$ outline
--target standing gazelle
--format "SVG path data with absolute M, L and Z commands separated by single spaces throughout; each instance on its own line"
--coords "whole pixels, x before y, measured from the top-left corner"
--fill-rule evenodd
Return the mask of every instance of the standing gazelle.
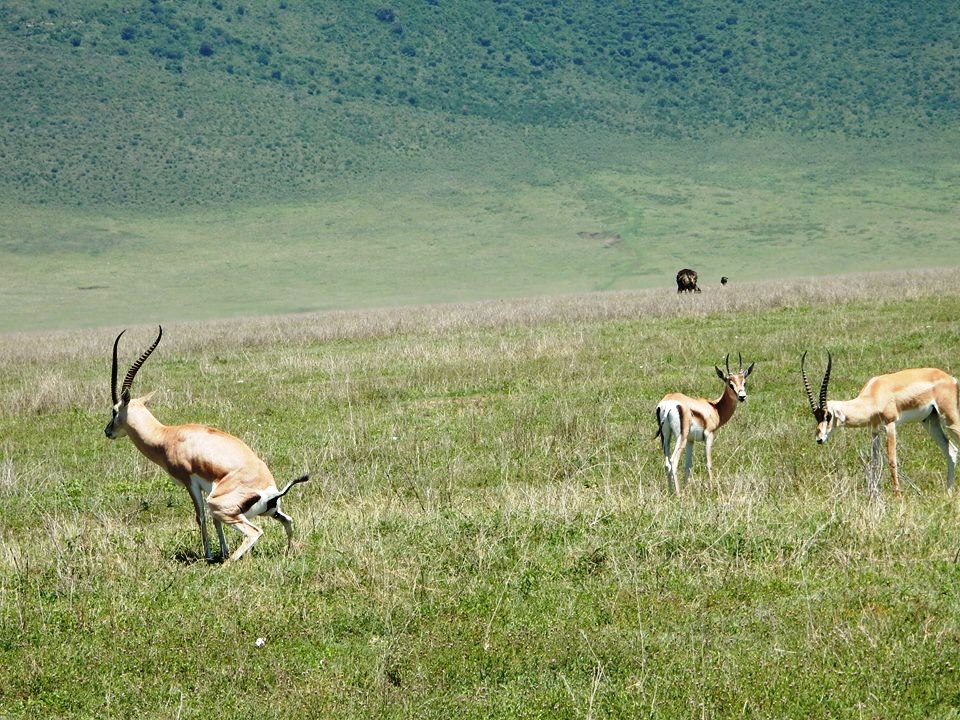
M 282 491 L 277 489 L 273 476 L 264 462 L 241 440 L 225 432 L 199 424 L 166 426 L 159 422 L 145 406 L 151 395 L 130 399 L 130 387 L 138 371 L 160 342 L 162 331 L 161 326 L 156 340 L 129 369 L 123 381 L 119 398 L 117 393 L 118 343 L 125 330 L 118 335 L 114 343 L 112 369 L 112 419 L 105 429 L 106 436 L 112 439 L 128 436 L 143 455 L 161 467 L 188 491 L 193 502 L 206 560 L 213 561 L 205 521 L 203 493 L 213 518 L 220 544 L 221 558 L 227 558 L 228 549 L 221 523 L 231 525 L 244 535 L 242 543 L 226 561 L 235 561 L 249 551 L 263 533 L 262 529 L 252 523 L 251 518 L 264 514 L 281 522 L 286 532 L 288 552 L 292 541 L 292 519 L 279 510 L 278 502 L 294 484 L 308 480 L 309 474 L 293 479 Z
M 828 362 L 820 389 L 819 402 L 815 402 L 804 365 L 806 351 L 801 358 L 801 372 L 803 384 L 816 422 L 816 442 L 824 444 L 835 427 L 871 427 L 876 449 L 882 427 L 886 433 L 887 457 L 892 477 L 893 489 L 897 496 L 901 496 L 896 452 L 898 424 L 921 421 L 946 457 L 948 491 L 953 486 L 960 442 L 960 408 L 958 404 L 958 380 L 942 370 L 934 368 L 907 369 L 874 377 L 867 381 L 856 398 L 844 401 L 828 400 L 827 395 L 833 356 L 828 351 Z M 941 417 L 952 437 L 953 443 L 946 435 L 941 424 Z
M 742 359 L 738 352 L 739 366 L 738 372 L 731 372 L 729 364 L 729 353 L 725 359 L 726 374 L 715 365 L 716 374 L 725 384 L 723 394 L 715 401 L 699 398 L 693 398 L 681 393 L 669 393 L 657 404 L 656 413 L 658 426 L 657 437 L 661 437 L 669 489 L 674 494 L 679 494 L 679 485 L 677 477 L 677 466 L 681 454 L 686 448 L 684 481 L 689 480 L 692 464 L 693 441 L 700 440 L 705 442 L 708 479 L 713 482 L 712 463 L 712 449 L 714 433 L 730 419 L 734 413 L 738 403 L 747 400 L 746 380 L 754 368 L 755 362 L 743 370 Z M 672 438 L 677 438 L 671 454 L 670 443 Z

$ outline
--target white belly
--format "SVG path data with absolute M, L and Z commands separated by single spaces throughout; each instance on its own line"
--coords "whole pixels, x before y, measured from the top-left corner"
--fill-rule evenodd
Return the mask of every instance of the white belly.
M 932 403 L 916 409 L 908 410 L 901 412 L 895 424 L 901 424 L 915 422 L 925 420 L 935 408 L 935 407 Z
M 691 423 L 688 435 L 688 441 L 692 440 L 695 441 L 705 441 L 704 428 L 698 424 L 692 421 Z

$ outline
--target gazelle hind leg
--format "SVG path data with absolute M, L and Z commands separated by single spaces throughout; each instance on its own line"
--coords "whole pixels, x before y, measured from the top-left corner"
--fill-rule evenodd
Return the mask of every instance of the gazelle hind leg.
M 244 539 L 238 547 L 224 562 L 225 564 L 235 562 L 248 552 L 262 535 L 264 531 L 252 523 L 242 515 L 238 515 L 233 518 L 224 518 L 225 521 L 244 535 Z
M 924 421 L 924 425 L 940 449 L 945 455 L 947 463 L 947 490 L 952 489 L 954 483 L 956 468 L 958 457 L 958 450 L 957 446 L 951 443 L 944 431 L 937 414 L 933 414 Z
M 942 420 L 941 431 L 945 425 L 947 431 L 949 448 L 947 452 L 948 464 L 948 471 L 947 490 L 952 490 L 956 465 L 958 457 L 958 448 L 960 448 L 960 397 L 957 393 L 957 386 L 955 382 L 953 390 L 944 400 L 938 403 L 939 411 Z
M 692 445 L 689 440 L 690 419 L 682 405 L 677 405 L 670 418 L 673 432 L 678 439 L 671 458 L 672 472 L 672 481 L 671 490 L 675 495 L 679 495 L 680 490 L 677 478 L 680 456 L 685 450 L 685 481 L 689 479 L 690 467 L 692 456 Z
M 277 508 L 271 515 L 272 518 L 278 521 L 283 525 L 287 538 L 287 543 L 286 552 L 289 552 L 292 544 L 293 536 L 293 523 L 292 519 Z
M 667 478 L 668 490 L 674 495 L 679 494 L 679 486 L 677 476 L 677 463 L 684 444 L 681 432 L 681 422 L 678 414 L 675 409 L 665 411 L 661 414 L 659 407 L 657 415 L 660 428 L 664 458 L 664 465 Z M 673 438 L 677 438 L 672 451 L 670 445 Z

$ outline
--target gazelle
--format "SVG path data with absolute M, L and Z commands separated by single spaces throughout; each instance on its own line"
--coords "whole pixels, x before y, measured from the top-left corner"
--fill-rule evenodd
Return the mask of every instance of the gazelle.
M 960 442 L 960 408 L 958 404 L 958 380 L 942 370 L 934 368 L 907 369 L 869 379 L 856 398 L 843 401 L 827 400 L 828 387 L 832 365 L 832 357 L 829 352 L 826 370 L 820 387 L 819 402 L 815 401 L 804 366 L 806 351 L 801 359 L 802 380 L 816 423 L 816 440 L 819 445 L 825 443 L 835 427 L 871 427 L 876 449 L 882 427 L 886 433 L 887 457 L 892 477 L 893 489 L 897 496 L 901 496 L 896 450 L 898 424 L 921 421 L 946 457 L 948 491 L 953 486 Z M 941 417 L 953 440 L 947 437 L 941 424 Z
M 716 374 L 725 384 L 723 394 L 715 401 L 699 398 L 693 398 L 681 393 L 669 393 L 657 404 L 656 413 L 658 426 L 657 437 L 661 437 L 669 489 L 674 494 L 679 494 L 679 485 L 677 477 L 677 466 L 681 454 L 686 448 L 684 481 L 689 480 L 692 464 L 693 440 L 704 440 L 706 451 L 706 463 L 709 480 L 713 482 L 712 465 L 712 448 L 715 432 L 730 420 L 736 409 L 738 403 L 747 400 L 746 380 L 753 370 L 755 363 L 751 363 L 744 371 L 740 354 L 738 372 L 731 372 L 728 353 L 725 359 L 726 374 L 715 365 Z M 672 452 L 669 444 L 674 437 L 676 442 Z
M 242 543 L 226 561 L 236 561 L 249 551 L 263 533 L 262 529 L 252 523 L 251 518 L 264 514 L 281 522 L 286 532 L 288 552 L 292 541 L 292 519 L 279 510 L 278 502 L 293 485 L 310 479 L 308 474 L 298 477 L 279 490 L 268 467 L 243 441 L 223 431 L 200 424 L 162 425 L 144 405 L 152 395 L 131 399 L 130 387 L 139 369 L 158 345 L 162 336 L 162 325 L 156 340 L 132 365 L 123 380 L 119 397 L 117 392 L 118 344 L 125 330 L 119 333 L 113 345 L 112 378 L 113 417 L 104 430 L 109 439 L 128 436 L 143 455 L 161 467 L 188 491 L 193 502 L 206 560 L 213 561 L 205 521 L 205 506 L 211 511 L 219 539 L 221 558 L 227 558 L 228 549 L 221 523 L 231 525 L 244 535 Z

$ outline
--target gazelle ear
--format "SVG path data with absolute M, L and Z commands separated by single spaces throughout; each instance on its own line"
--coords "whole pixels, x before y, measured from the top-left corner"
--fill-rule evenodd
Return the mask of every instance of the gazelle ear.
M 156 393 L 158 391 L 154 390 L 153 390 L 141 398 L 139 399 L 144 403 L 150 402 Z
M 130 401 L 130 395 L 129 388 L 123 388 L 121 395 L 121 400 L 122 404 L 127 405 Z
M 755 363 L 756 362 L 752 362 L 744 372 L 744 378 L 748 377 L 751 373 L 753 370 Z
M 722 380 L 726 381 L 726 376 L 722 370 L 717 366 L 715 364 L 715 370 L 718 377 Z

